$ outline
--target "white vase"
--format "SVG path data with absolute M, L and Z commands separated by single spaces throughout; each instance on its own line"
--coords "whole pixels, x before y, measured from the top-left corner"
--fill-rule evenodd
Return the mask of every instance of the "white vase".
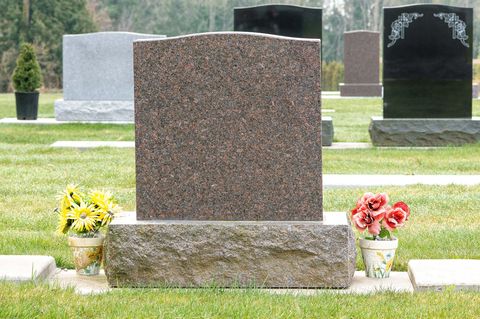
M 392 269 L 396 249 L 398 246 L 398 239 L 386 240 L 370 240 L 360 238 L 359 243 L 365 268 L 366 276 L 370 278 L 389 278 L 391 269 Z

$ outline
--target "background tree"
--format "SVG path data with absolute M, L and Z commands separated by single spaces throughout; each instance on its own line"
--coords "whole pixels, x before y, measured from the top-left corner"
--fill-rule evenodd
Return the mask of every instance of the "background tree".
M 72 34 L 86 32 L 91 32 L 97 30 L 86 7 L 86 0 L 25 0 L 21 1 L 13 0 L 0 1 L 0 40 L 0 91 L 11 90 L 10 80 L 15 64 L 15 59 L 18 54 L 20 43 L 25 41 L 32 43 L 37 53 L 38 59 L 43 72 L 44 84 L 46 88 L 61 88 L 62 62 L 62 34 Z

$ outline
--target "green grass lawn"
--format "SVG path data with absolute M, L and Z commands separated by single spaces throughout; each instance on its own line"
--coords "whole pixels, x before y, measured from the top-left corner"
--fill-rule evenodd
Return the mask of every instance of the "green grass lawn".
M 178 318 L 388 318 L 477 318 L 480 311 L 480 293 L 466 293 L 449 291 L 442 293 L 422 293 L 410 294 L 384 293 L 364 296 L 329 294 L 318 294 L 311 296 L 277 295 L 256 290 L 236 291 L 217 289 L 165 289 L 159 290 L 139 289 L 135 290 L 131 289 L 117 290 L 103 295 L 85 296 L 75 295 L 71 290 L 49 289 L 43 286 L 3 284 L 0 287 L 0 318 Z
M 104 148 L 81 151 L 73 149 L 52 149 L 47 146 L 57 140 L 134 140 L 133 125 L 101 125 L 85 124 L 20 126 L 0 124 L 0 254 L 41 254 L 54 256 L 59 267 L 73 268 L 73 262 L 65 237 L 55 234 L 56 216 L 53 212 L 56 195 L 67 183 L 76 182 L 87 188 L 107 189 L 114 192 L 122 206 L 127 210 L 135 210 L 135 162 L 133 149 L 112 149 Z M 341 296 L 320 295 L 311 297 L 289 296 L 275 296 L 255 291 L 191 290 L 118 290 L 106 295 L 85 297 L 76 296 L 72 292 L 39 286 L 0 283 L 0 318 L 19 317 L 100 317 L 99 309 L 106 309 L 104 317 L 216 317 L 316 317 L 373 318 L 379 311 L 389 318 L 446 317 L 474 317 L 480 313 L 480 294 L 462 293 L 380 294 L 369 296 Z M 480 258 L 480 187 L 442 186 L 410 186 L 404 187 L 331 189 L 324 192 L 324 210 L 329 211 L 346 211 L 352 208 L 357 198 L 365 191 L 387 191 L 393 201 L 403 200 L 411 205 L 412 217 L 407 227 L 399 232 L 400 246 L 393 270 L 406 271 L 408 260 L 418 258 Z M 324 150 L 324 174 L 480 174 L 480 144 L 467 146 L 424 150 L 412 149 Z M 381 114 L 381 99 L 324 100 L 324 107 L 337 110 L 333 115 L 337 141 L 368 141 L 368 126 L 370 115 Z M 12 95 L 0 95 L 0 117 L 15 117 Z M 53 101 L 61 95 L 42 94 L 41 117 L 53 116 Z M 480 115 L 479 103 L 475 100 L 475 114 Z M 357 269 L 362 269 L 361 259 L 357 258 Z

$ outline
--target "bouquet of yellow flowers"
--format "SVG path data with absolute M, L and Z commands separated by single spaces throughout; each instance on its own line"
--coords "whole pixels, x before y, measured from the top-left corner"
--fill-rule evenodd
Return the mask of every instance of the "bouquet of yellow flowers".
M 108 192 L 92 191 L 86 195 L 82 193 L 77 185 L 69 184 L 59 197 L 58 202 L 58 206 L 55 210 L 59 216 L 58 232 L 65 234 L 70 231 L 83 237 L 94 237 L 102 227 L 107 226 L 113 219 L 117 213 L 121 210 L 112 194 Z

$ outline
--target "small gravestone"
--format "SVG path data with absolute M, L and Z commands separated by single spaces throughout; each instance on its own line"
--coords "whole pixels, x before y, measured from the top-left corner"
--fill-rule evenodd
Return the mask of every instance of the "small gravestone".
M 55 101 L 55 113 L 57 121 L 133 121 L 134 114 L 133 101 L 133 41 L 139 39 L 161 38 L 166 36 L 121 32 L 100 32 L 94 33 L 63 36 L 63 100 Z
M 352 230 L 344 214 L 322 214 L 322 164 L 320 94 L 320 41 L 244 33 L 211 33 L 151 41 L 138 41 L 134 44 L 137 198 L 136 218 L 115 221 L 109 228 L 106 249 L 106 275 L 111 286 L 140 286 L 165 285 L 196 287 L 215 284 L 220 286 L 311 287 L 346 287 L 350 285 L 355 267 L 355 247 Z
M 374 145 L 383 146 L 429 146 L 458 145 L 480 140 L 480 121 L 472 116 L 472 59 L 473 37 L 473 9 L 440 5 L 412 5 L 411 6 L 384 8 L 383 71 L 384 101 L 383 106 L 383 118 L 374 117 L 370 126 L 370 134 Z
M 54 258 L 50 256 L 30 255 L 0 255 L 0 282 L 5 281 L 22 282 L 48 280 L 53 276 L 56 270 L 56 264 Z
M 372 31 L 352 31 L 344 33 L 344 83 L 340 83 L 340 96 L 358 96 L 373 97 L 382 95 L 382 86 L 379 82 L 380 44 L 380 33 Z
M 237 31 L 263 33 L 290 37 L 322 39 L 322 9 L 318 8 L 289 5 L 283 5 L 275 4 L 273 5 L 263 5 L 239 8 L 234 8 L 234 30 Z M 322 142 L 324 146 L 331 146 L 333 142 L 334 129 L 331 117 L 322 117 Z

